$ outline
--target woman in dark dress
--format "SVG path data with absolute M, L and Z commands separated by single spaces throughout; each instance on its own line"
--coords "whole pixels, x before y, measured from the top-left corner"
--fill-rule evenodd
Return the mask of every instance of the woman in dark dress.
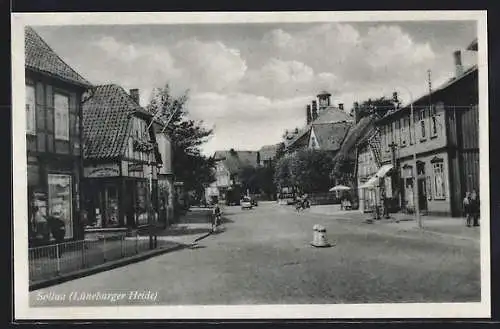
M 478 193 L 474 190 L 471 194 L 470 201 L 470 211 L 472 218 L 473 222 L 473 226 L 479 226 L 480 205 Z

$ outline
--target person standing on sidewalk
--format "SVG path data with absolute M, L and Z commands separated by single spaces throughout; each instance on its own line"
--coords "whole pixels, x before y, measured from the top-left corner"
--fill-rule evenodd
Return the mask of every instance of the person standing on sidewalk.
M 469 227 L 470 227 L 471 223 L 470 200 L 470 192 L 466 192 L 465 196 L 463 200 L 463 209 L 464 215 L 466 219 L 466 226 Z
M 479 197 L 476 191 L 474 190 L 473 190 L 470 197 L 470 212 L 473 222 L 473 226 L 479 226 L 480 205 L 479 201 Z

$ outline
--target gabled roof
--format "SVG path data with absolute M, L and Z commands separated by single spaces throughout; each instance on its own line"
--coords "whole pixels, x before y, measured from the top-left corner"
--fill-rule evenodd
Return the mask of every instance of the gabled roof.
M 84 148 L 84 157 L 87 159 L 110 159 L 120 157 L 122 154 L 129 129 L 129 124 L 131 115 L 136 114 L 140 114 L 144 117 L 152 117 L 149 113 L 144 111 L 129 95 L 122 87 L 112 84 L 95 87 L 90 98 L 83 105 L 83 117 L 84 137 L 85 141 Z
M 318 116 L 318 118 L 312 123 L 329 123 L 346 121 L 350 122 L 354 121 L 354 118 L 350 115 L 344 111 L 336 107 L 331 106 L 319 111 Z
M 377 114 L 371 114 L 373 115 L 366 116 L 360 119 L 358 123 L 352 127 L 343 142 L 339 152 L 337 154 L 334 159 L 334 163 L 335 162 L 342 157 L 354 157 L 354 151 L 357 145 L 366 139 L 370 137 L 375 128 L 375 123 L 378 118 Z
M 316 123 L 312 125 L 312 129 L 317 140 L 319 146 L 321 150 L 335 151 L 340 149 L 343 142 L 351 126 L 351 122 L 338 122 L 334 123 Z
M 44 40 L 38 35 L 34 29 L 30 27 L 25 27 L 25 68 L 27 69 L 45 74 L 86 88 L 91 86 L 91 83 L 85 79 L 60 58 Z
M 318 118 L 301 130 L 286 144 L 287 147 L 291 146 L 300 140 L 304 137 L 309 138 L 309 134 L 311 129 L 314 124 L 321 124 L 344 123 L 352 123 L 355 119 L 350 115 L 346 113 L 346 112 L 335 107 L 331 106 L 319 111 Z
M 252 167 L 257 167 L 258 163 L 258 151 L 245 151 L 227 150 L 222 151 L 216 151 L 214 154 L 214 159 L 217 161 L 222 161 L 222 162 L 231 174 L 237 174 L 245 167 L 251 166 Z
M 478 40 L 476 37 L 466 49 L 472 51 L 478 51 Z
M 272 145 L 266 145 L 262 147 L 261 148 L 259 151 L 260 155 L 260 159 L 261 161 L 274 159 L 276 156 L 277 151 L 279 146 L 279 144 L 274 144 Z

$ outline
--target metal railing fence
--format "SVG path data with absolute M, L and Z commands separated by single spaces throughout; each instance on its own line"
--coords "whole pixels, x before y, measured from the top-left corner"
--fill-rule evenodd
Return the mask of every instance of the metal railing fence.
M 149 239 L 139 236 L 131 237 L 121 236 L 115 236 L 103 237 L 96 240 L 82 240 L 31 248 L 29 250 L 29 279 L 30 283 L 46 280 L 59 276 L 80 270 L 97 266 L 112 261 L 128 257 L 150 250 Z M 163 248 L 168 241 L 158 239 L 156 248 Z

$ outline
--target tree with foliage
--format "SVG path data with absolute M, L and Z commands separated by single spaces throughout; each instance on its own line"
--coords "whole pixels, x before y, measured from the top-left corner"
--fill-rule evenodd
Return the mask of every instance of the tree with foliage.
M 380 116 L 385 115 L 389 110 L 393 110 L 401 105 L 401 101 L 398 99 L 390 99 L 383 96 L 375 99 L 370 98 L 366 100 L 359 104 L 359 118 L 365 117 L 375 113 Z
M 275 160 L 278 160 L 282 158 L 285 154 L 285 145 L 283 142 L 279 143 L 276 152 Z
M 259 189 L 258 180 L 258 173 L 257 168 L 254 167 L 249 165 L 242 168 L 238 176 L 242 188 L 245 193 L 246 193 L 247 189 L 251 194 L 259 193 L 260 187 Z
M 292 186 L 292 180 L 290 168 L 291 162 L 291 158 L 289 157 L 282 157 L 277 160 L 275 167 L 273 179 L 274 183 L 278 188 Z
M 177 181 L 182 181 L 187 190 L 197 193 L 203 193 L 205 186 L 216 180 L 212 169 L 215 165 L 214 160 L 201 154 L 200 147 L 213 135 L 213 130 L 205 128 L 202 121 L 195 121 L 188 118 L 188 110 L 186 106 L 188 99 L 188 91 L 177 97 L 172 96 L 170 87 L 167 83 L 163 88 L 158 88 L 154 90 L 149 104 L 147 108 L 150 112 L 155 113 L 157 118 L 165 123 L 170 119 L 165 131 L 170 138 L 172 142 L 173 172 Z
M 291 179 L 293 185 L 299 187 L 302 191 L 307 193 L 314 192 L 326 192 L 331 186 L 331 181 L 330 174 L 333 168 L 333 157 L 330 152 L 322 150 L 311 150 L 307 149 L 298 151 L 291 159 L 290 167 Z
M 274 198 L 276 191 L 276 186 L 274 183 L 274 176 L 275 168 L 273 164 L 272 166 L 268 166 L 262 167 L 257 169 L 257 177 L 258 185 L 260 188 L 261 192 L 265 194 L 268 198 Z

